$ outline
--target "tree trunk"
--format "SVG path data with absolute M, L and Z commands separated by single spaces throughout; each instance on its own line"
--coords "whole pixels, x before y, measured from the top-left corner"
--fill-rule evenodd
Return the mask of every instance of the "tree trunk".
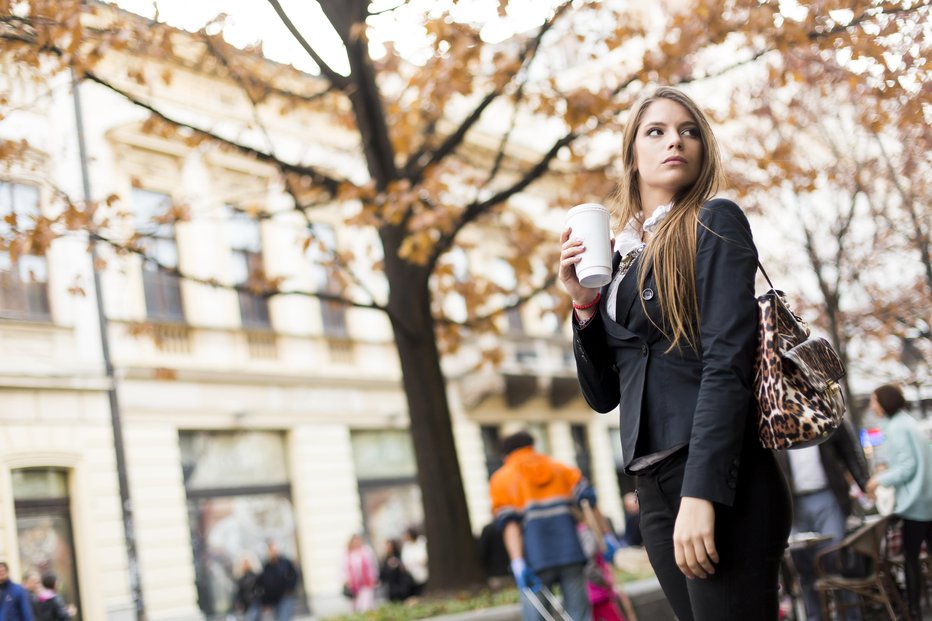
M 386 274 L 390 284 L 390 314 L 403 377 L 403 384 L 409 410 L 410 430 L 413 440 L 425 518 L 425 528 L 429 554 L 430 590 L 436 592 L 471 588 L 484 585 L 484 574 L 480 567 L 470 523 L 464 488 L 454 440 L 451 417 L 430 308 L 429 271 L 425 266 L 413 265 L 397 257 L 397 247 L 393 240 L 385 244 Z M 383 232 L 383 244 L 391 236 Z

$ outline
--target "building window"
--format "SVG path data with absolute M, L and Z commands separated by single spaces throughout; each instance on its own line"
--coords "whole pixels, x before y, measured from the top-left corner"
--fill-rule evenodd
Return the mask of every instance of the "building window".
M 377 550 L 382 550 L 385 540 L 399 537 L 407 527 L 421 527 L 423 523 L 423 512 L 420 489 L 416 482 L 416 466 L 412 441 L 409 432 L 400 430 L 388 430 L 374 431 L 353 431 L 351 436 L 356 474 L 358 481 L 365 530 L 369 540 Z
M 50 468 L 31 468 L 12 471 L 12 485 L 18 544 L 22 570 L 42 574 L 52 572 L 58 577 L 57 590 L 68 604 L 75 604 L 80 619 L 81 610 L 77 578 L 76 559 L 73 538 L 67 470 Z
M 22 240 L 23 230 L 30 230 L 39 214 L 39 193 L 36 187 L 16 183 L 0 182 L 0 237 L 3 241 L 4 250 L 0 252 L 0 315 L 6 317 L 48 321 L 50 318 L 47 263 L 46 257 L 32 254 L 16 240 Z M 16 250 L 14 254 L 8 245 L 12 242 Z
M 529 423 L 527 426 L 526 431 L 533 437 L 535 450 L 540 453 L 548 455 L 552 454 L 547 426 L 545 423 Z
M 286 459 L 285 438 L 282 433 L 267 431 L 182 431 L 179 435 L 184 483 L 186 492 L 199 606 L 208 617 L 227 613 L 236 588 L 236 578 L 244 558 L 264 559 L 267 540 L 274 539 L 284 555 L 298 564 L 296 529 Z M 306 612 L 306 603 L 302 593 L 297 594 L 298 607 Z
M 514 307 L 506 309 L 505 313 L 506 314 L 508 333 L 515 335 L 523 335 L 525 332 L 525 328 L 521 311 L 521 307 Z
M 229 208 L 227 222 L 228 238 L 232 254 L 233 266 L 233 285 L 248 288 L 264 288 L 266 278 L 262 252 L 260 225 L 259 221 L 240 211 Z M 242 327 L 248 329 L 271 330 L 269 310 L 268 298 L 250 291 L 237 290 Z
M 179 265 L 174 223 L 165 221 L 171 209 L 171 198 L 168 194 L 141 189 L 134 189 L 132 195 L 135 229 L 138 236 L 137 245 L 152 261 L 143 261 L 143 281 L 145 296 L 147 318 L 155 322 L 176 323 L 185 323 L 179 276 L 159 268 L 177 269 Z
M 332 256 L 336 249 L 336 235 L 332 226 L 319 224 L 314 224 L 315 241 L 309 246 L 309 253 L 315 274 L 316 285 L 319 292 L 335 295 L 342 294 L 341 288 L 334 275 L 335 268 L 332 264 Z M 342 303 L 320 299 L 324 335 L 329 338 L 345 340 L 349 337 L 346 319 L 346 305 Z
M 570 428 L 577 465 L 584 476 L 591 482 L 591 456 L 590 452 L 586 425 L 574 424 Z
M 496 425 L 482 425 L 480 429 L 484 452 L 487 471 L 489 478 L 502 466 L 503 462 L 502 455 L 501 434 L 500 427 Z

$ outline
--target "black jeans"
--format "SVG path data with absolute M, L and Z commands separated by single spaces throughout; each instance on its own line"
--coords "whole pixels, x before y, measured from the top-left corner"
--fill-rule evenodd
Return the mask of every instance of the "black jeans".
M 713 575 L 706 579 L 688 580 L 676 565 L 672 540 L 687 456 L 686 449 L 668 458 L 647 474 L 638 477 L 638 494 L 641 512 L 641 530 L 649 558 L 663 590 L 679 621 L 775 621 L 778 617 L 778 573 L 791 528 L 792 512 L 789 490 L 772 454 L 758 445 L 755 437 L 748 434 L 742 454 L 734 506 L 715 505 L 715 541 L 720 560 Z
M 915 619 L 919 619 L 920 608 L 921 584 L 920 550 L 922 542 L 925 541 L 928 549 L 932 552 L 932 521 L 916 521 L 903 518 L 902 537 L 905 571 L 907 598 L 911 616 Z

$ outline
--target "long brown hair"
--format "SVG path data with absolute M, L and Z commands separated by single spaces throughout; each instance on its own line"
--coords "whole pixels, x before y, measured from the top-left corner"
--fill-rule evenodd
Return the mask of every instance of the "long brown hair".
M 723 180 L 718 146 L 707 118 L 693 100 L 681 91 L 670 87 L 660 87 L 637 104 L 625 128 L 622 141 L 623 173 L 612 198 L 614 226 L 620 230 L 632 219 L 643 224 L 643 207 L 639 191 L 638 173 L 635 167 L 635 139 L 645 112 L 650 105 L 659 99 L 667 99 L 682 105 L 692 116 L 699 130 L 703 153 L 699 175 L 694 183 L 681 189 L 673 198 L 671 211 L 662 221 L 644 250 L 638 270 L 638 291 L 643 290 L 649 266 L 653 266 L 655 289 L 663 320 L 659 328 L 671 341 L 670 351 L 683 343 L 695 349 L 698 344 L 696 329 L 699 319 L 695 274 L 696 234 L 699 212 L 704 203 L 716 193 Z

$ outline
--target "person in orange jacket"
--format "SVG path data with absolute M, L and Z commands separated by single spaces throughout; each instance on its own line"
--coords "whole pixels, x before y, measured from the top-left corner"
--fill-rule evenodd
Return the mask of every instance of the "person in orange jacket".
M 572 509 L 586 499 L 593 508 L 596 503 L 595 492 L 578 469 L 561 463 L 533 450 L 533 437 L 522 430 L 503 439 L 504 464 L 491 478 L 490 487 L 493 515 L 502 529 L 515 580 L 522 593 L 522 614 L 524 621 L 537 621 L 542 618 L 530 598 L 543 586 L 560 585 L 566 612 L 575 621 L 590 621 L 592 617 L 584 572 L 587 559 L 579 541 Z M 610 533 L 606 536 L 607 556 L 613 556 L 618 547 L 617 540 Z

